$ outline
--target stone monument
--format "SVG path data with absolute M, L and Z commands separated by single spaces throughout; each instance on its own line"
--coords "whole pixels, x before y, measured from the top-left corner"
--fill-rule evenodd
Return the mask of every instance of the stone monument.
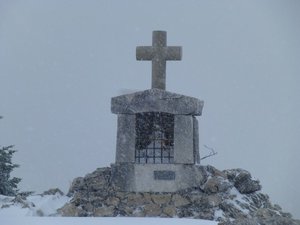
M 182 54 L 182 47 L 167 46 L 166 39 L 166 31 L 153 31 L 152 46 L 141 46 L 136 48 L 136 60 L 152 60 L 152 88 L 144 91 L 113 97 L 111 101 L 111 112 L 118 115 L 117 141 L 116 152 L 116 160 L 112 167 L 112 181 L 116 188 L 121 191 L 134 192 L 174 192 L 179 190 L 198 186 L 203 178 L 200 169 L 195 165 L 200 163 L 198 123 L 196 117 L 201 115 L 203 106 L 203 102 L 196 98 L 191 97 L 166 91 L 166 60 L 181 60 Z

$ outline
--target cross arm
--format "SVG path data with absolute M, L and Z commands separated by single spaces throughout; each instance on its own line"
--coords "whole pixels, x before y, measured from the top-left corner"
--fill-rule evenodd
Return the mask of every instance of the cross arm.
M 136 59 L 139 60 L 152 60 L 154 56 L 154 51 L 153 47 L 145 46 L 139 46 L 137 47 L 136 48 Z
M 166 54 L 165 59 L 168 60 L 181 60 L 182 58 L 182 47 L 174 46 L 168 46 L 166 52 Z

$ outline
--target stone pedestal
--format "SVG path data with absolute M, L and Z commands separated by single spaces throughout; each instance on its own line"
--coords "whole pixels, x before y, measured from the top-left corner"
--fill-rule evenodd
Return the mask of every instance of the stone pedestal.
M 116 148 L 116 161 L 113 167 L 113 174 L 112 178 L 114 183 L 121 191 L 150 192 L 174 192 L 178 190 L 194 186 L 201 178 L 194 166 L 199 160 L 199 140 L 198 123 L 196 116 L 201 116 L 203 105 L 203 101 L 190 97 L 173 93 L 159 89 L 152 89 L 120 96 L 112 98 L 111 105 L 112 112 L 118 115 L 117 147 Z M 137 137 L 137 123 L 142 121 L 136 119 L 138 114 L 143 116 L 143 113 L 148 115 L 167 115 L 167 117 L 172 117 L 170 121 L 174 121 L 172 125 L 168 124 L 168 135 L 170 140 L 162 138 L 158 140 L 167 142 L 169 150 L 169 159 L 166 164 L 165 161 L 153 160 L 150 162 L 137 160 Z M 150 129 L 152 125 L 146 124 L 144 129 Z M 156 151 L 155 142 L 153 146 L 150 151 Z M 151 145 L 146 140 L 144 146 Z M 138 154 L 148 154 L 146 149 L 146 151 Z M 149 135 L 151 136 L 149 131 L 144 131 Z M 161 152 L 163 158 L 164 148 Z M 163 147 L 163 142 L 158 144 Z M 157 153 L 153 153 L 155 159 Z

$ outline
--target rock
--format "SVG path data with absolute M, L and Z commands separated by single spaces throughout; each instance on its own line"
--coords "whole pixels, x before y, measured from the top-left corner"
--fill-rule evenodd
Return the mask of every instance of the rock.
M 225 192 L 233 186 L 232 184 L 223 178 L 221 177 L 213 177 L 209 179 L 208 180 L 204 185 L 204 191 L 209 194 L 221 192 Z
M 106 207 L 96 208 L 94 211 L 93 216 L 104 217 L 110 217 L 114 216 L 115 208 L 114 206 L 110 206 Z
M 260 225 L 299 225 L 300 223 L 299 221 L 294 220 L 290 218 L 280 217 L 281 216 L 276 216 L 274 217 L 273 217 L 265 219 L 260 219 L 258 220 Z
M 58 194 L 62 196 L 65 194 L 58 188 L 53 188 L 51 189 L 50 189 L 46 191 L 45 191 L 41 194 L 42 196 L 47 195 L 54 195 Z
M 120 202 L 120 199 L 116 197 L 108 197 L 105 202 L 107 204 L 105 205 L 112 206 L 118 206 Z
M 72 183 L 69 190 L 68 194 L 66 195 L 71 196 L 76 192 L 86 190 L 86 188 L 87 188 L 83 177 L 77 177 L 79 178 L 75 178 Z
M 193 204 L 201 204 L 202 200 L 204 197 L 204 195 L 197 193 L 199 194 L 194 194 L 190 195 L 190 199 L 192 203 L 193 201 Z
M 237 219 L 243 219 L 247 218 L 247 214 L 244 213 L 240 208 L 236 207 L 233 203 L 224 201 L 220 205 L 220 209 L 224 211 L 223 212 L 226 218 Z
M 202 198 L 201 201 L 202 208 L 211 208 L 219 206 L 222 201 L 222 198 L 219 196 L 215 194 L 213 195 L 209 195 Z
M 164 205 L 170 204 L 169 203 L 171 199 L 171 194 L 152 194 L 151 197 L 152 201 L 156 204 L 161 205 L 165 204 Z
M 257 180 L 252 180 L 251 175 L 249 172 L 241 172 L 235 179 L 234 185 L 238 190 L 241 194 L 248 194 L 261 190 L 261 186 Z
M 217 225 L 260 225 L 257 221 L 256 219 L 236 219 L 238 220 L 230 221 L 222 222 Z
M 134 212 L 134 208 L 132 207 L 127 206 L 123 205 L 120 205 L 117 207 L 116 208 L 118 215 L 123 216 L 132 216 L 133 212 Z
M 75 217 L 82 216 L 84 213 L 84 209 L 83 211 L 80 207 L 76 207 L 74 204 L 68 203 L 65 205 L 60 209 L 58 211 L 62 216 L 67 217 Z
M 300 223 L 295 221 L 289 213 L 282 212 L 282 209 L 277 205 L 273 205 L 267 195 L 257 191 L 261 188 L 258 181 L 253 180 L 250 173 L 246 170 L 238 169 L 220 171 L 211 166 L 198 166 L 205 179 L 195 187 L 182 190 L 170 193 L 166 192 L 160 193 L 142 192 L 144 193 L 122 192 L 117 190 L 111 182 L 111 168 L 100 168 L 84 177 L 76 178 L 73 182 L 68 193 L 72 196 L 72 200 L 59 210 L 59 213 L 64 216 L 122 216 L 141 217 L 145 216 L 152 217 L 186 217 L 190 218 L 225 221 L 224 225 L 230 224 L 239 225 L 269 225 L 288 224 L 295 225 Z M 28 201 L 20 196 L 13 201 L 25 205 Z M 59 191 L 51 190 L 45 194 L 59 193 Z M 7 206 L 13 203 L 6 202 Z
M 223 172 L 219 170 L 212 166 L 208 165 L 209 166 L 206 166 L 207 171 L 214 177 L 218 176 L 223 178 L 226 179 L 227 179 L 227 177 L 226 173 Z
M 261 208 L 256 211 L 256 215 L 255 216 L 259 218 L 264 219 L 276 216 L 277 215 L 276 211 L 271 210 L 266 208 Z
M 218 225 L 299 225 L 300 223 L 297 221 L 289 218 L 279 217 L 281 216 L 277 216 L 266 219 L 250 218 L 243 219 L 239 219 L 232 221 L 228 221 L 219 223 Z
M 145 215 L 145 214 L 144 210 L 140 207 L 139 207 L 133 211 L 132 215 L 129 216 L 138 217 L 144 217 Z
M 151 194 L 149 193 L 141 193 L 143 197 L 145 205 L 146 204 L 151 204 L 153 202 L 152 199 Z
M 176 207 L 178 207 L 190 204 L 190 201 L 187 199 L 178 194 L 174 194 L 172 198 L 173 205 Z
M 238 189 L 241 194 L 246 194 L 253 193 L 257 191 L 261 190 L 261 186 L 257 180 L 253 180 L 250 173 L 248 171 L 241 169 L 233 169 L 229 170 L 225 170 L 224 172 L 227 176 L 229 180 L 229 181 L 233 182 L 235 187 Z
M 193 218 L 200 219 L 209 220 L 213 220 L 214 218 L 214 210 L 209 210 L 208 209 L 198 212 L 197 211 L 197 215 Z
M 143 194 L 137 193 L 130 193 L 129 195 L 128 193 L 127 199 L 127 203 L 125 203 L 129 206 L 144 205 L 146 202 L 142 195 Z
M 155 204 L 147 204 L 149 205 L 145 205 L 144 208 L 144 212 L 146 217 L 148 216 L 153 217 L 160 216 L 160 215 L 162 212 L 162 210 L 159 205 Z
M 204 191 L 209 194 L 213 193 L 217 193 L 219 188 L 218 189 L 219 183 L 218 178 L 210 178 L 204 185 Z
M 171 205 L 167 206 L 163 208 L 163 213 L 169 217 L 171 217 L 171 218 L 176 216 L 176 207 Z

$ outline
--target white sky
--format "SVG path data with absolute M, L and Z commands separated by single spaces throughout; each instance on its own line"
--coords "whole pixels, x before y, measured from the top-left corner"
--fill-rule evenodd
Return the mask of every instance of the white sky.
M 219 154 L 202 162 L 221 169 L 241 167 L 250 171 L 260 182 L 273 201 L 300 218 L 300 184 L 299 180 L 300 110 L 299 93 L 300 73 L 300 1 L 295 0 L 211 1 L 174 1 L 143 1 L 139 0 L 123 1 L 110 0 L 102 1 L 30 0 L 26 1 L 2 0 L 0 6 L 0 113 L 5 118 L 0 121 L 0 145 L 14 144 L 18 152 L 13 160 L 22 166 L 14 173 L 23 179 L 21 186 L 23 190 L 41 191 L 56 186 L 66 191 L 72 179 L 114 162 L 116 129 L 116 116 L 110 113 L 110 98 L 127 90 L 143 90 L 151 87 L 151 63 L 135 61 L 135 46 L 140 45 L 151 45 L 152 30 L 166 30 L 168 34 L 168 45 L 183 45 L 183 61 L 167 62 L 167 90 L 199 98 L 205 101 L 203 114 L 200 118 L 200 143 L 214 148 Z M 200 154 L 206 155 L 203 146 Z

